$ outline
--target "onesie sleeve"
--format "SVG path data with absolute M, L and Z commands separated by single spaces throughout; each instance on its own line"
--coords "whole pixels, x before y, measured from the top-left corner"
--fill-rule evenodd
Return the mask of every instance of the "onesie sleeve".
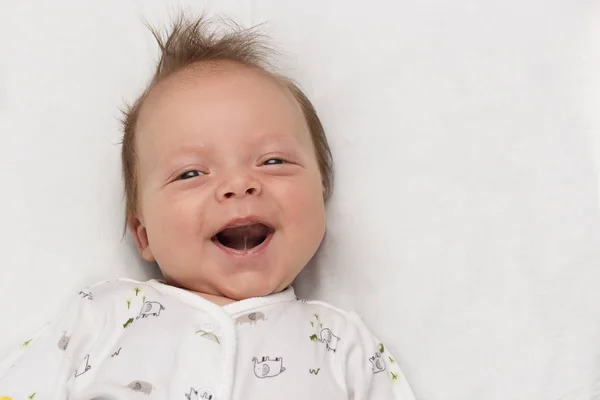
M 405 376 L 401 370 L 398 361 L 389 351 L 367 328 L 358 315 L 352 313 L 348 313 L 351 328 L 346 334 L 345 354 L 342 358 L 346 389 L 349 399 L 356 400 L 360 399 L 377 400 L 415 400 L 413 392 Z
M 74 360 L 81 360 L 92 338 L 92 331 L 94 326 L 93 303 L 93 296 L 90 290 L 82 290 L 67 306 L 63 313 L 52 322 L 48 324 L 35 335 L 26 339 L 7 358 L 0 360 L 0 399 L 66 399 L 67 381 L 75 372 L 77 366 Z

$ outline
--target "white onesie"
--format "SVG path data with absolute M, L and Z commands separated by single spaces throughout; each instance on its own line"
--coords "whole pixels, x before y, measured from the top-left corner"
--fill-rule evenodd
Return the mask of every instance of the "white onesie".
M 375 339 L 357 315 L 334 308 L 324 302 L 298 300 L 292 288 L 266 297 L 248 299 L 220 307 L 196 295 L 153 279 L 145 283 L 121 279 L 101 283 L 81 292 L 59 319 L 22 344 L 21 349 L 0 363 L 0 400 L 66 400 L 116 399 L 225 400 L 236 399 L 335 400 L 339 399 L 414 400 L 414 396 L 396 360 L 384 345 Z

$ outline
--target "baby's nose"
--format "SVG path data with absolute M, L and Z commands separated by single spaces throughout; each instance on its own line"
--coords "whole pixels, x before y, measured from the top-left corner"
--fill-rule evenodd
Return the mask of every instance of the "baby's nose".
M 258 195 L 261 191 L 261 187 L 259 182 L 251 177 L 242 174 L 238 174 L 223 182 L 224 183 L 217 189 L 217 200 L 220 201 L 233 198 L 242 198 L 251 195 Z
M 225 192 L 223 195 L 224 198 L 238 197 L 242 197 L 246 194 L 251 195 L 255 193 L 256 191 L 257 190 L 253 187 L 249 187 L 251 188 L 248 188 L 244 191 L 234 191 L 236 190 Z

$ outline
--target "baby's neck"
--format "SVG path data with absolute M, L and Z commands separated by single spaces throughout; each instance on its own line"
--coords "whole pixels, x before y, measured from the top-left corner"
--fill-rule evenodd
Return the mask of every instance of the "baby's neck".
M 191 291 L 190 292 L 202 297 L 207 300 L 217 305 L 222 307 L 223 306 L 236 302 L 236 300 L 233 300 L 226 297 L 210 294 L 203 293 L 199 292 Z
M 238 301 L 226 297 L 215 294 L 206 293 L 193 290 L 189 288 L 184 285 L 179 284 L 178 282 L 163 275 L 163 278 L 158 280 L 163 284 L 181 289 L 201 297 L 217 305 L 222 307 L 229 304 L 233 303 Z

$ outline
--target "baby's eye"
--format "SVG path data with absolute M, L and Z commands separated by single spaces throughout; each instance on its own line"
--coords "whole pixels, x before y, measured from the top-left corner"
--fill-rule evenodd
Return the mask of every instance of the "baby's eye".
M 281 159 L 275 158 L 271 158 L 264 162 L 263 165 L 272 165 L 281 164 L 285 163 L 285 161 Z
M 181 180 L 190 179 L 199 176 L 204 173 L 197 170 L 190 170 L 180 175 L 179 178 Z

